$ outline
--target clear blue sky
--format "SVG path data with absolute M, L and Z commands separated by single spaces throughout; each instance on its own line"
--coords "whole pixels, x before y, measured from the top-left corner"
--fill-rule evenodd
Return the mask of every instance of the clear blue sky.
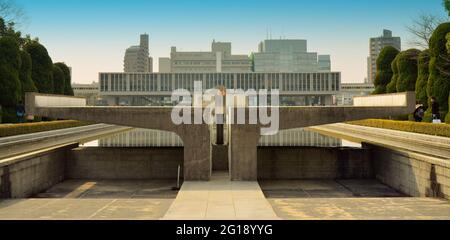
M 150 33 L 150 54 L 154 59 L 154 70 L 158 69 L 158 57 L 169 57 L 171 45 L 183 50 L 209 50 L 212 39 L 232 42 L 233 54 L 247 54 L 257 50 L 258 43 L 266 37 L 267 29 L 271 29 L 272 38 L 299 38 L 308 40 L 308 50 L 324 54 L 331 54 L 333 70 L 342 72 L 344 82 L 362 82 L 366 76 L 366 59 L 369 49 L 369 38 L 380 35 L 383 28 L 391 29 L 396 36 L 402 37 L 403 48 L 407 48 L 410 37 L 405 28 L 420 12 L 446 16 L 440 0 L 270 0 L 242 0 L 238 1 L 226 0 L 160 0 L 156 1 L 132 0 L 16 0 L 19 5 L 24 8 L 29 20 L 22 28 L 23 32 L 39 37 L 41 42 L 46 46 L 54 62 L 62 60 L 73 67 L 73 82 L 84 83 L 97 81 L 99 71 L 122 71 L 124 50 L 129 46 L 138 44 L 140 33 Z

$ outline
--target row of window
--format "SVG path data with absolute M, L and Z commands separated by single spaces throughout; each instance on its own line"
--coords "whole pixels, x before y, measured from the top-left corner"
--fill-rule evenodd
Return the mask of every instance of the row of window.
M 244 90 L 253 89 L 257 90 L 262 89 L 279 89 L 283 91 L 307 92 L 314 91 L 340 91 L 340 73 L 267 73 L 269 74 L 260 73 L 166 73 L 162 74 L 158 73 L 138 74 L 128 73 L 100 73 L 100 91 L 105 92 L 122 92 L 126 91 L 139 92 L 143 92 L 172 91 L 176 89 L 186 89 L 190 91 L 194 90 L 194 82 L 201 81 L 203 89 L 211 89 L 220 86 L 224 86 L 228 89 L 242 89 Z

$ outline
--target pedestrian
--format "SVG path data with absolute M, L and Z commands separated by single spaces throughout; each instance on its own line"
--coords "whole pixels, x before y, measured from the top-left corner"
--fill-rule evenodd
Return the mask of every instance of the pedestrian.
M 419 105 L 416 109 L 413 114 L 414 116 L 415 121 L 417 122 L 421 122 L 423 119 L 425 110 L 424 112 L 424 110 L 423 105 Z
M 19 102 L 16 106 L 16 113 L 17 119 L 19 123 L 23 123 L 24 121 L 25 112 L 25 108 L 23 103 L 24 102 L 20 101 Z
M 439 108 L 439 104 L 434 96 L 432 98 L 431 96 L 431 101 L 432 115 L 433 123 L 440 123 L 440 117 Z

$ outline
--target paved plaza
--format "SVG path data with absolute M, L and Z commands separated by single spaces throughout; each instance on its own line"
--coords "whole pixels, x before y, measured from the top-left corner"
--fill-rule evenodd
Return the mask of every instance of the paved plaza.
M 64 220 L 95 219 L 122 220 L 135 219 L 139 220 L 208 219 L 223 219 L 227 220 L 242 219 L 268 220 L 277 219 L 300 220 L 350 220 L 354 219 L 419 220 L 450 219 L 450 201 L 430 198 L 416 198 L 408 197 L 374 180 L 301 180 L 249 182 L 230 182 L 227 173 L 218 173 L 208 182 L 185 182 L 180 191 L 172 191 L 176 181 L 104 180 L 100 181 L 86 180 L 68 180 L 53 187 L 46 191 L 28 199 L 12 199 L 0 201 L 0 219 L 35 219 L 48 220 L 59 219 Z

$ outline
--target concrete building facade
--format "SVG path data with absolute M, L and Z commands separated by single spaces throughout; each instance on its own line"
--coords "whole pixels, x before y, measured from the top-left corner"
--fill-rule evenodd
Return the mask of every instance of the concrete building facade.
M 140 37 L 140 44 L 136 46 L 132 46 L 127 49 L 125 53 L 124 60 L 124 72 L 153 72 L 153 59 L 149 55 L 149 34 L 142 34 Z
M 395 48 L 400 51 L 401 51 L 401 38 L 399 37 L 393 37 L 392 32 L 393 31 L 388 30 L 384 29 L 386 30 L 383 30 L 383 35 L 379 37 L 371 38 L 370 39 L 369 43 L 370 55 L 368 58 L 368 69 L 366 83 L 372 83 L 373 85 L 376 75 L 377 68 L 376 63 L 377 59 L 381 51 L 384 47 L 391 46 Z
M 211 51 L 205 52 L 185 52 L 177 51 L 176 47 L 171 48 L 170 58 L 159 58 L 159 72 L 181 73 L 218 73 L 247 72 L 251 72 L 251 61 L 247 55 L 233 55 L 232 52 L 231 43 L 227 42 L 217 42 L 214 40 L 211 46 Z
M 326 72 L 318 73 L 149 73 L 145 74 L 133 73 L 99 73 L 99 84 L 100 94 L 104 100 L 107 100 L 109 105 L 133 105 L 137 106 L 150 105 L 171 105 L 170 97 L 173 91 L 177 89 L 186 89 L 190 91 L 194 90 L 194 81 L 201 81 L 203 90 L 216 88 L 219 86 L 224 86 L 228 89 L 241 89 L 245 91 L 249 89 L 265 89 L 269 90 L 276 89 L 280 90 L 280 100 L 282 105 L 295 105 L 302 106 L 325 105 L 333 105 L 333 95 L 337 94 L 340 90 L 341 80 L 341 76 L 340 72 Z
M 278 72 L 297 73 L 308 72 L 331 71 L 331 61 L 329 55 L 319 55 L 316 53 L 307 51 L 307 41 L 298 39 L 282 39 L 278 40 L 265 40 L 259 44 L 258 48 L 259 52 L 254 54 L 254 72 Z
M 345 83 L 341 84 L 341 91 L 336 95 L 336 99 L 337 105 L 344 106 L 349 106 L 353 105 L 353 98 L 359 96 L 366 96 L 371 94 L 375 89 L 374 85 L 369 83 Z
M 76 83 L 72 84 L 72 88 L 74 92 L 74 96 L 79 97 L 83 97 L 86 99 L 87 105 L 92 105 L 90 106 L 96 105 L 99 99 L 99 83 L 97 82 L 93 82 L 90 84 L 78 84 Z

